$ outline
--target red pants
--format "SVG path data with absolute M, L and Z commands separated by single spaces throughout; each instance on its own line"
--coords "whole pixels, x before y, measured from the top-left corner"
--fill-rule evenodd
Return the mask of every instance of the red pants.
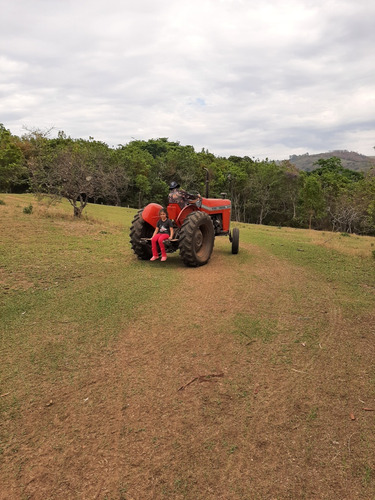
M 166 257 L 166 253 L 164 244 L 164 240 L 168 239 L 169 235 L 165 233 L 161 234 L 162 233 L 157 233 L 156 235 L 152 237 L 151 241 L 152 247 L 152 252 L 154 257 L 158 257 L 158 253 L 157 244 L 158 243 L 160 248 L 162 257 Z

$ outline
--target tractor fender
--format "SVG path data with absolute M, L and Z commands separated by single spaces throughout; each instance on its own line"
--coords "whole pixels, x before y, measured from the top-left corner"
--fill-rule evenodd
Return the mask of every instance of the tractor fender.
M 151 203 L 144 207 L 144 208 L 142 212 L 142 216 L 143 220 L 155 228 L 159 219 L 159 212 L 163 207 L 160 205 L 156 203 Z
M 191 204 L 184 207 L 179 214 L 176 220 L 177 225 L 180 227 L 181 227 L 183 223 L 187 216 L 196 211 L 198 211 L 198 209 L 196 205 L 195 204 Z

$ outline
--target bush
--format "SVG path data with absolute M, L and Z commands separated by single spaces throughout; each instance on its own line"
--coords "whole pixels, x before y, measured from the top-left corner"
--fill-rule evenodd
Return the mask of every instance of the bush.
M 6 205 L 5 201 L 1 199 L 0 200 L 0 205 Z
M 28 214 L 32 214 L 33 210 L 33 206 L 31 204 L 27 207 L 24 207 L 23 209 L 23 213 Z

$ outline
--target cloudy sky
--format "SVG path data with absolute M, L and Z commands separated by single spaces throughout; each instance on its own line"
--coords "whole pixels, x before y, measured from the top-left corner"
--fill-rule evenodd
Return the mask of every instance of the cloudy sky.
M 218 156 L 245 155 L 257 158 L 283 159 L 292 154 L 315 153 L 343 149 L 375 156 L 375 2 L 371 0 L 66 0 L 0 0 L 0 122 L 14 134 L 22 135 L 26 128 L 52 129 L 51 137 L 61 130 L 74 138 L 94 138 L 114 147 L 138 139 L 164 137 L 191 145 L 198 151 L 204 148 Z

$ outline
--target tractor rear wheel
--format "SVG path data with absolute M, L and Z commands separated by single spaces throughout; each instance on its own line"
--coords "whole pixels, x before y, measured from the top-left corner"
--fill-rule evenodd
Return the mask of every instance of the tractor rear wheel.
M 154 228 L 149 224 L 143 220 L 142 215 L 142 209 L 134 216 L 130 230 L 130 240 L 132 249 L 139 259 L 143 260 L 147 260 L 151 258 L 152 254 L 151 245 L 141 243 L 141 238 L 151 238 L 154 232 Z
M 232 254 L 238 254 L 239 248 L 239 230 L 238 228 L 234 228 L 232 232 Z
M 180 230 L 179 243 L 180 255 L 185 265 L 192 267 L 197 267 L 207 263 L 211 256 L 214 244 L 214 229 L 210 216 L 204 212 L 196 211 L 187 217 L 184 221 Z

